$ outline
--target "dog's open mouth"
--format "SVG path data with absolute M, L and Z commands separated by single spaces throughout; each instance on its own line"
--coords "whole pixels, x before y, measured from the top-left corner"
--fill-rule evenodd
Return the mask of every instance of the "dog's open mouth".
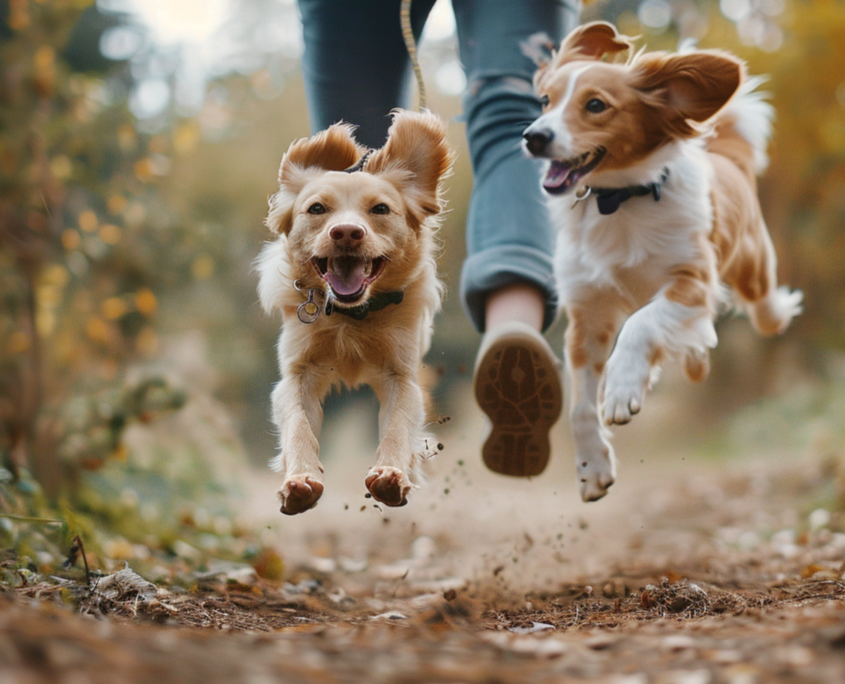
M 600 147 L 595 150 L 565 161 L 553 160 L 543 181 L 543 187 L 549 194 L 564 194 L 581 179 L 597 167 L 606 154 L 606 148 Z
M 341 255 L 330 257 L 314 258 L 310 261 L 318 274 L 330 287 L 335 299 L 343 303 L 354 303 L 362 298 L 368 286 L 376 280 L 383 272 L 386 260 L 383 256 L 371 259 L 355 255 Z

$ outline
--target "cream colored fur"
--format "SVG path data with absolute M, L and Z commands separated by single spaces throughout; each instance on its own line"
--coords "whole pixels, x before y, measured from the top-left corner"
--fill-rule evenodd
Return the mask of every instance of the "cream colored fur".
M 440 306 L 443 287 L 437 278 L 434 254 L 436 229 L 442 206 L 441 181 L 450 170 L 451 154 L 445 142 L 445 124 L 432 115 L 397 111 L 385 147 L 371 155 L 363 170 L 345 173 L 366 151 L 355 143 L 350 127 L 337 125 L 311 139 L 294 142 L 282 162 L 279 192 L 271 198 L 267 226 L 279 236 L 264 247 L 256 263 L 260 277 L 258 291 L 264 310 L 281 312 L 283 323 L 278 345 L 279 368 L 282 378 L 272 393 L 273 419 L 279 434 L 279 451 L 271 464 L 284 478 L 279 494 L 283 513 L 296 514 L 315 506 L 323 490 L 323 468 L 319 460 L 319 437 L 322 418 L 322 400 L 332 388 L 371 385 L 380 401 L 379 426 L 380 439 L 375 466 L 367 473 L 366 484 L 375 499 L 389 505 L 405 505 L 409 491 L 421 481 L 420 460 L 434 454 L 436 441 L 424 431 L 427 398 L 419 380 L 421 361 L 430 344 L 433 318 Z M 320 305 L 329 282 L 312 260 L 351 255 L 365 259 L 382 258 L 384 269 L 354 302 L 336 301 L 334 314 L 320 313 L 313 323 L 302 323 L 296 312 L 312 288 Z M 370 312 L 362 321 L 343 315 L 337 309 L 356 307 L 383 292 L 404 292 L 403 302 Z M 357 228 L 364 236 L 353 243 L 332 237 L 337 226 Z

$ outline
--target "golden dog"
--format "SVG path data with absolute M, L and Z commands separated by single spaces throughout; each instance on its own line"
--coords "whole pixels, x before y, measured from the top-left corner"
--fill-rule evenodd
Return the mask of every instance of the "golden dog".
M 266 226 L 280 237 L 264 246 L 257 262 L 260 301 L 265 311 L 280 310 L 284 319 L 277 351 L 282 378 L 272 393 L 273 419 L 279 431 L 279 452 L 271 465 L 285 475 L 279 494 L 283 514 L 298 514 L 315 506 L 324 489 L 318 441 L 322 417 L 322 399 L 333 387 L 370 384 L 380 401 L 379 442 L 375 466 L 366 474 L 366 486 L 375 499 L 392 507 L 406 504 L 409 491 L 420 482 L 419 460 L 434 454 L 433 441 L 425 433 L 426 395 L 418 380 L 423 356 L 430 345 L 433 315 L 440 309 L 442 286 L 435 273 L 434 235 L 442 209 L 441 182 L 450 170 L 452 155 L 445 140 L 445 124 L 433 115 L 397 111 L 384 147 L 371 153 L 355 142 L 351 125 L 338 124 L 315 136 L 294 142 L 281 162 L 278 192 L 271 197 Z

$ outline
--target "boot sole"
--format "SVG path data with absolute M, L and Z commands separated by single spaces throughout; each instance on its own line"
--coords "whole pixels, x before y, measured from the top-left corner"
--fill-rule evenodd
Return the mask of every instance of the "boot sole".
M 496 340 L 485 353 L 475 373 L 475 397 L 480 407 L 492 422 L 492 430 L 482 449 L 483 460 L 487 467 L 494 472 L 513 477 L 530 477 L 542 474 L 548 463 L 550 454 L 549 431 L 561 414 L 563 401 L 561 383 L 556 363 L 548 350 L 539 343 L 520 335 Z

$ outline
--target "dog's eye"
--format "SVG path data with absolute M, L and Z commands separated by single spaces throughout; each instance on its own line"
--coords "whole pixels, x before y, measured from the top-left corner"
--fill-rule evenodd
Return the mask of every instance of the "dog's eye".
M 318 202 L 313 204 L 307 209 L 307 213 L 316 215 L 325 214 L 327 210 L 325 206 L 321 203 Z
M 383 203 L 379 203 L 371 208 L 371 213 L 379 215 L 385 215 L 390 213 L 390 209 L 387 205 Z
M 607 104 L 603 101 L 597 98 L 592 98 L 586 103 L 585 108 L 588 112 L 593 113 L 601 113 L 607 109 Z
M 540 95 L 539 99 L 542 106 L 545 107 L 549 105 L 550 103 L 550 99 L 548 95 L 546 94 L 542 94 L 544 95 Z

